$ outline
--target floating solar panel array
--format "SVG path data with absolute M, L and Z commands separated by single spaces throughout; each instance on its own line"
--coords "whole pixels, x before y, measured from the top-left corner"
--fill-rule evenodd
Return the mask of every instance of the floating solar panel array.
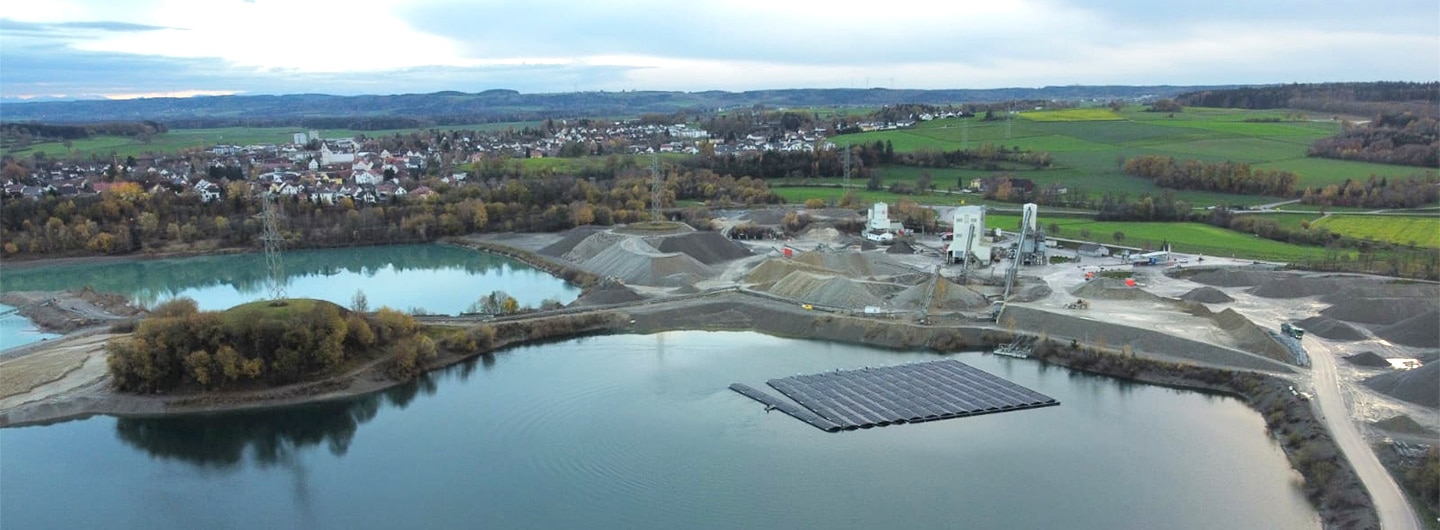
M 798 403 L 800 407 L 744 384 L 731 384 L 730 389 L 828 432 L 904 423 L 913 423 L 1058 405 L 1054 399 L 955 360 L 939 361 L 796 376 L 768 381 L 768 385 Z

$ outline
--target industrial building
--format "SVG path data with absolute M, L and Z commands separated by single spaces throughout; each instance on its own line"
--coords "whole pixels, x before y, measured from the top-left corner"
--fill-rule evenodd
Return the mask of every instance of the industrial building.
M 948 248 L 948 252 L 951 262 L 956 263 L 962 262 L 968 255 L 976 264 L 990 264 L 992 257 L 991 246 L 985 235 L 985 208 L 981 206 L 961 206 L 953 210 L 953 237 Z

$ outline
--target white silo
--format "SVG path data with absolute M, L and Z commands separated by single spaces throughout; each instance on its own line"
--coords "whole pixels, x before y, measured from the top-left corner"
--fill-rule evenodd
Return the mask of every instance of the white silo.
M 1028 231 L 1033 232 L 1037 231 L 1038 227 L 1038 205 L 1034 203 L 1027 203 L 1023 205 L 1023 218 L 1027 224 Z

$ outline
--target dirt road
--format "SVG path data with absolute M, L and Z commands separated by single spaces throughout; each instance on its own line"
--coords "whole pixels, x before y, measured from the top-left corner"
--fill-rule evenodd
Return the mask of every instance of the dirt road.
M 1304 339 L 1304 344 L 1311 357 L 1314 390 L 1320 413 L 1332 435 L 1370 493 L 1383 529 L 1390 530 L 1418 530 L 1422 527 L 1402 490 L 1380 462 L 1357 428 L 1345 401 L 1337 371 L 1336 360 L 1338 355 L 1326 342 L 1312 338 Z

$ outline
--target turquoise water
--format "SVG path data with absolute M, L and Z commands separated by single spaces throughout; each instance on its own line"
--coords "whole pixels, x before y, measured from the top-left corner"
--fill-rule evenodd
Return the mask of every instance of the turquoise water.
M 18 314 L 13 313 L 0 317 L 0 350 L 58 337 L 59 335 L 42 332 L 34 327 L 32 322 Z M 0 313 L 6 313 L 15 307 L 0 303 Z
M 734 381 L 760 387 L 769 378 L 830 370 L 939 359 L 939 355 L 767 337 L 752 333 L 674 332 L 647 336 L 603 336 L 518 348 L 441 371 L 392 391 L 350 400 L 254 412 L 147 419 L 94 418 L 46 426 L 0 430 L 0 510 L 5 528 L 657 528 L 889 528 L 1106 529 L 1319 528 L 1318 518 L 1297 487 L 1299 480 L 1257 413 L 1231 398 L 1116 381 L 1026 361 L 971 353 L 951 356 L 1060 400 L 1058 407 L 839 433 L 825 433 L 727 390 Z
M 569 304 L 580 294 L 578 289 L 553 276 L 512 259 L 458 247 L 439 245 L 407 245 L 358 248 L 289 251 L 283 255 L 286 296 L 323 299 L 349 307 L 357 291 L 364 293 L 372 309 L 387 306 L 401 310 L 419 309 L 436 314 L 457 314 L 465 311 L 480 297 L 500 289 L 515 297 L 522 306 L 538 307 L 547 298 Z M 201 309 L 220 310 L 269 297 L 268 271 L 262 254 L 246 254 L 49 267 L 7 271 L 0 278 L 0 291 L 56 291 L 90 286 L 99 291 L 121 293 L 148 307 L 177 296 L 196 299 Z M 29 322 L 19 318 L 20 324 L 0 328 L 0 345 L 7 347 L 20 344 L 31 336 L 17 330 Z

